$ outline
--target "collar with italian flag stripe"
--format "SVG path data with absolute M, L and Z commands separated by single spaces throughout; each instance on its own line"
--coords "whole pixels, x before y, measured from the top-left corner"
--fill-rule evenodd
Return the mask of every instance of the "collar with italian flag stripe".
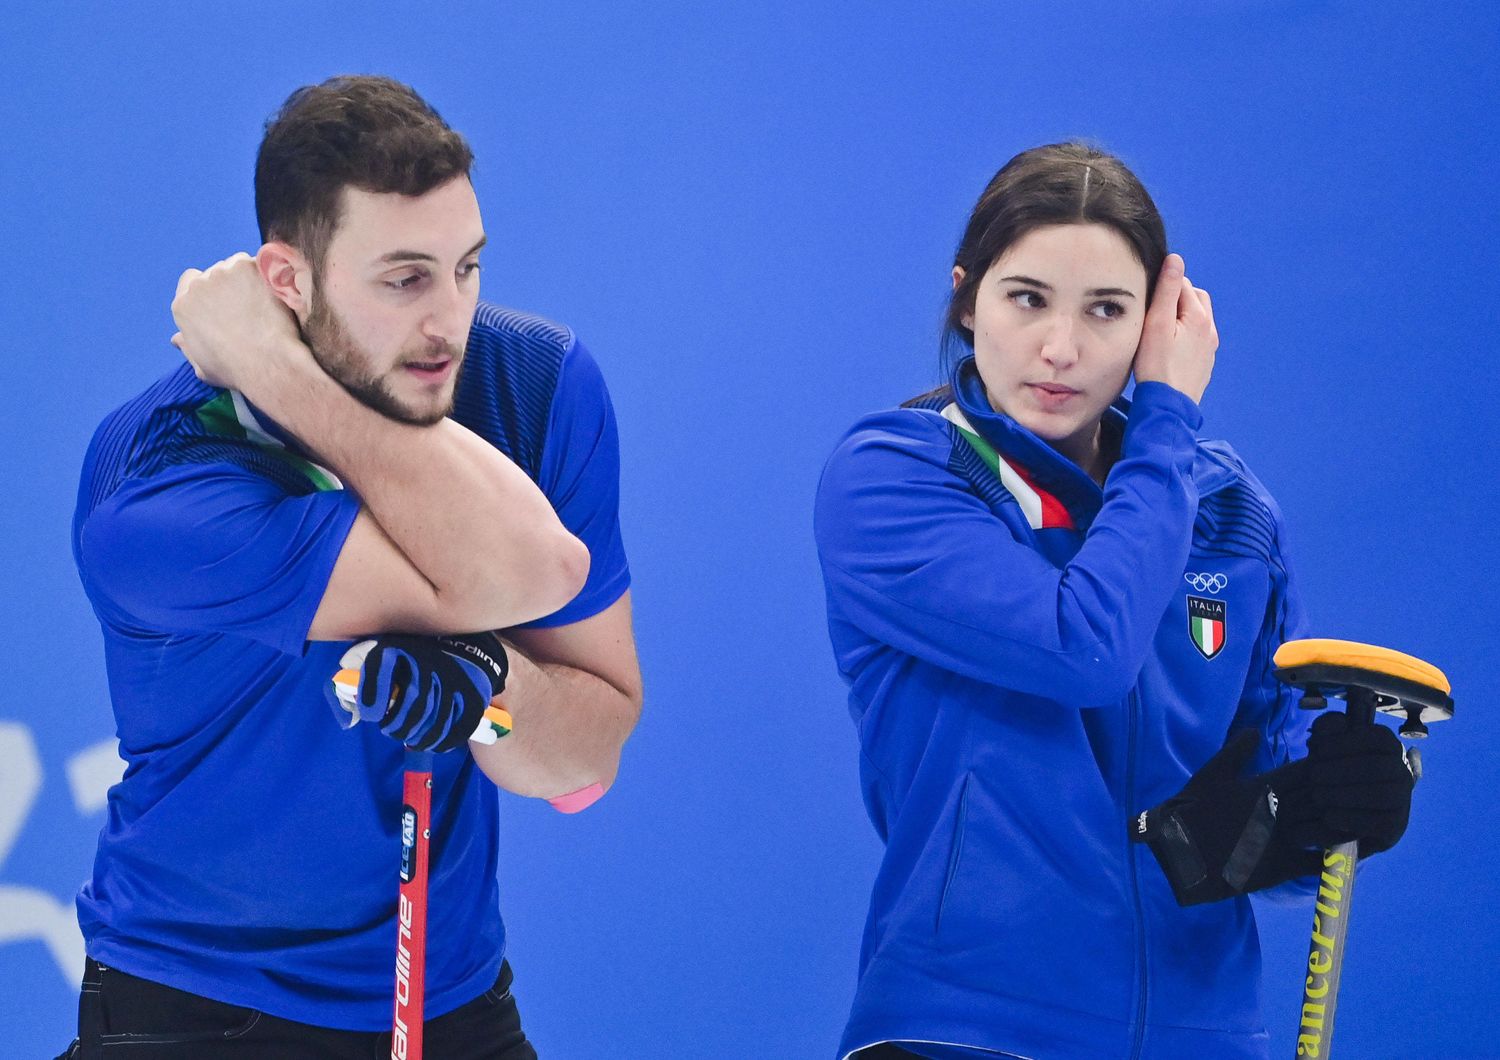
M 1076 530 L 1076 525 L 1066 506 L 1053 494 L 1040 487 L 1033 476 L 1022 467 L 1007 460 L 977 431 L 956 403 L 950 403 L 941 410 L 941 415 L 957 427 L 982 460 L 997 476 L 1019 505 L 1032 529 L 1059 529 Z
M 222 389 L 217 391 L 214 397 L 197 408 L 197 417 L 205 429 L 220 436 L 244 439 L 269 455 L 283 460 L 297 468 L 318 491 L 342 490 L 345 486 L 333 471 L 318 464 L 292 449 L 279 435 L 284 433 L 280 428 L 261 421 L 246 398 L 239 391 Z

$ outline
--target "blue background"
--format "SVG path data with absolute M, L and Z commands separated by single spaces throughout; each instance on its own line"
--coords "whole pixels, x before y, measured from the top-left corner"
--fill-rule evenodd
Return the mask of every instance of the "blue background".
M 1205 404 L 1208 432 L 1231 439 L 1283 502 L 1317 633 L 1392 645 L 1444 666 L 1457 690 L 1458 719 L 1434 732 L 1410 833 L 1362 874 L 1339 1014 L 1338 1053 L 1346 1057 L 1500 1056 L 1496 721 L 1495 481 L 1497 69 L 1500 23 L 1494 6 L 1258 0 L 1187 4 L 957 2 L 347 5 L 233 1 L 217 5 L 56 5 L 6 17 L 0 40 L 0 241 L 10 282 L 4 297 L 3 668 L 0 720 L 28 729 L 42 770 L 33 803 L 13 796 L 0 829 L 0 910 L 22 892 L 64 907 L 88 871 L 102 812 L 70 792 L 67 763 L 112 733 L 98 631 L 73 571 L 66 534 L 82 449 L 99 417 L 176 363 L 168 305 L 178 272 L 255 245 L 250 173 L 262 122 L 294 86 L 343 72 L 384 72 L 414 84 L 474 145 L 487 232 L 485 296 L 571 323 L 600 359 L 617 403 L 624 454 L 623 504 L 648 702 L 616 790 L 574 819 L 507 795 L 501 883 L 525 1024 L 546 1058 L 831 1057 L 850 997 L 866 896 L 880 851 L 857 799 L 854 737 L 828 651 L 809 517 L 821 461 L 853 418 L 931 385 L 951 254 L 971 204 L 994 170 L 1020 148 L 1082 134 L 1123 155 L 1152 190 L 1194 281 L 1212 291 L 1223 345 Z M 0 1019 L 7 1056 L 50 1056 L 70 1038 L 77 986 L 39 940 L 0 939 Z M 1292 1055 L 1309 910 L 1263 909 L 1266 1011 L 1276 1056 Z M 0 790 L 24 786 L 14 761 L 0 763 Z

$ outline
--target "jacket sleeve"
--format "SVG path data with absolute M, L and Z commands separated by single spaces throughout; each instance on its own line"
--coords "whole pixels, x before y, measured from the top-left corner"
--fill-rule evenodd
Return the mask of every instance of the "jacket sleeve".
M 902 409 L 867 418 L 841 443 L 824 470 L 815 505 L 815 532 L 831 611 L 876 641 L 969 678 L 1080 707 L 1119 702 L 1134 683 L 1187 560 L 1198 497 L 1191 471 L 1201 414 L 1191 400 L 1161 383 L 1149 383 L 1137 387 L 1119 459 L 1107 478 L 1103 505 L 1073 561 L 1060 570 L 1011 531 L 948 465 L 955 439 L 945 420 L 930 413 Z
M 1245 683 L 1231 731 L 1253 726 L 1263 737 L 1248 772 L 1264 773 L 1306 755 L 1307 734 L 1317 713 L 1300 709 L 1301 692 L 1279 681 L 1274 674 L 1273 656 L 1282 643 L 1307 636 L 1309 625 L 1287 548 L 1287 531 L 1279 508 L 1265 491 L 1255 484 L 1270 511 L 1274 528 L 1273 550 L 1269 562 L 1272 584 L 1264 623 L 1252 652 Z M 1280 903 L 1301 901 L 1316 890 L 1316 876 L 1292 880 L 1256 893 L 1261 898 Z

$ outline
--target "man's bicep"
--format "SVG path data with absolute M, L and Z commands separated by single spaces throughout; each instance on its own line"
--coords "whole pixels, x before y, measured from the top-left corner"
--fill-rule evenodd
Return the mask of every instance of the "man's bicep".
M 592 674 L 622 693 L 639 709 L 642 696 L 642 685 L 633 632 L 631 600 L 628 589 L 613 603 L 597 614 L 566 625 L 547 627 L 520 627 L 503 632 L 504 638 L 516 645 L 533 663 L 562 665 Z
M 366 508 L 359 509 L 333 567 L 307 635 L 307 640 L 343 640 L 381 633 L 446 634 L 462 631 L 453 626 L 453 617 L 444 614 L 437 591 L 428 579 L 414 566 Z

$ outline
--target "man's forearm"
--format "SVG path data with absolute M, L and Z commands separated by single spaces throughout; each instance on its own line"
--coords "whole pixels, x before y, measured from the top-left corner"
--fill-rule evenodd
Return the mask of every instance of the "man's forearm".
M 554 798 L 597 783 L 607 790 L 616 778 L 622 746 L 639 717 L 639 690 L 619 689 L 594 674 L 562 664 L 532 662 L 517 648 L 507 643 L 511 669 L 502 700 L 515 721 L 514 732 L 492 745 L 469 744 L 474 760 L 494 783 L 509 791 L 526 797 Z
M 493 446 L 450 418 L 427 427 L 399 423 L 361 404 L 309 359 L 287 358 L 295 368 L 261 379 L 250 397 L 346 480 L 395 544 L 469 628 L 504 628 L 548 613 L 566 603 L 582 584 L 588 564 L 587 549 L 562 526 L 546 497 L 518 467 Z

